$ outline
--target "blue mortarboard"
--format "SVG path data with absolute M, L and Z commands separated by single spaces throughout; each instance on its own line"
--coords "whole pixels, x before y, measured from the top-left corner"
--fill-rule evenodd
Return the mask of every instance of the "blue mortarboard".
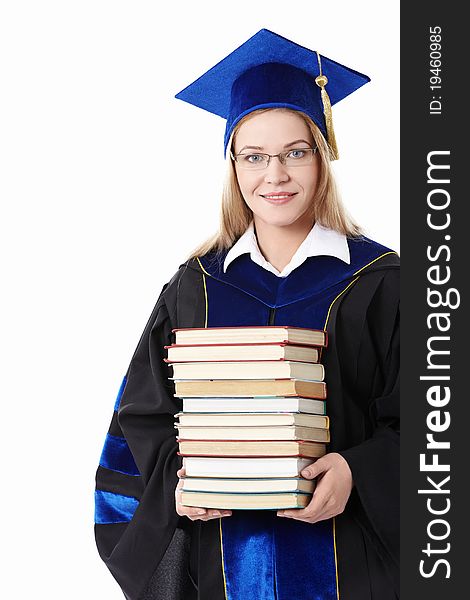
M 369 81 L 369 77 L 351 69 L 266 29 L 262 29 L 213 67 L 179 93 L 175 97 L 222 117 L 227 120 L 224 142 L 224 154 L 233 129 L 243 116 L 259 108 L 286 107 L 303 112 L 312 118 L 327 140 L 332 150 L 332 158 L 338 158 L 332 123 L 331 107 Z

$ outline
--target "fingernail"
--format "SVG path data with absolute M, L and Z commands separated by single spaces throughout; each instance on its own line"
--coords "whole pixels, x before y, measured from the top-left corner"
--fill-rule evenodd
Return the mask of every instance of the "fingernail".
M 214 511 L 213 514 L 213 516 L 221 516 L 221 515 L 220 511 Z
M 301 470 L 301 475 L 304 476 L 309 476 L 310 474 L 309 470 L 303 470 L 302 472 Z
M 198 515 L 202 515 L 206 513 L 206 512 L 205 510 L 201 510 L 197 512 Z

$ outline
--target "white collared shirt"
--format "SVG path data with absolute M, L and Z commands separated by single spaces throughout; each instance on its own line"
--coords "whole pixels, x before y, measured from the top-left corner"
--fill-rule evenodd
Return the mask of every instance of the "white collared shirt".
M 242 254 L 249 253 L 252 260 L 262 267 L 280 277 L 285 277 L 302 264 L 308 257 L 312 256 L 327 255 L 336 257 L 346 263 L 350 265 L 350 254 L 346 236 L 334 230 L 326 228 L 316 222 L 307 236 L 296 251 L 291 260 L 280 272 L 264 258 L 259 248 L 254 228 L 254 223 L 252 220 L 246 231 L 232 247 L 227 254 L 224 263 L 224 273 L 232 261 Z

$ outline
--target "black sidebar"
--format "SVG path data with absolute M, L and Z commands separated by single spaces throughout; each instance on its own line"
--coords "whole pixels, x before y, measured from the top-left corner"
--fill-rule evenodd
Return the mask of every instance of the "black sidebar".
M 467 377 L 470 373 L 469 316 L 470 227 L 469 222 L 470 195 L 466 178 L 470 177 L 469 96 L 470 26 L 457 2 L 430 1 L 420 4 L 401 2 L 401 176 L 402 354 L 403 380 L 401 401 L 402 415 L 401 492 L 401 598 L 405 600 L 437 600 L 469 597 L 470 575 L 469 549 L 470 537 L 470 450 L 470 395 Z

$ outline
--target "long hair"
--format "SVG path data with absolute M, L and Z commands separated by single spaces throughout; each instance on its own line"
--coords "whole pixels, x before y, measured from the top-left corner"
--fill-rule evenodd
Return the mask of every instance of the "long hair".
M 342 203 L 330 165 L 330 149 L 326 140 L 320 130 L 310 117 L 303 113 L 286 108 L 265 108 L 256 110 L 243 117 L 235 127 L 231 135 L 228 148 L 232 148 L 233 142 L 239 129 L 245 121 L 268 110 L 276 110 L 293 112 L 301 117 L 308 127 L 318 148 L 318 155 L 320 159 L 319 170 L 319 177 L 315 196 L 308 210 L 308 214 L 312 222 L 317 222 L 325 227 L 335 230 L 349 237 L 356 237 L 362 234 L 362 230 L 349 216 Z M 215 234 L 193 250 L 188 259 L 195 258 L 214 251 L 218 254 L 229 249 L 246 230 L 253 218 L 253 214 L 243 198 L 238 182 L 234 165 L 234 161 L 229 159 L 228 172 L 223 186 L 219 229 Z

